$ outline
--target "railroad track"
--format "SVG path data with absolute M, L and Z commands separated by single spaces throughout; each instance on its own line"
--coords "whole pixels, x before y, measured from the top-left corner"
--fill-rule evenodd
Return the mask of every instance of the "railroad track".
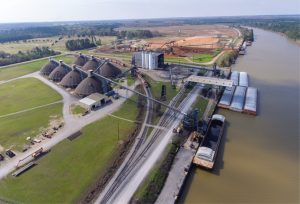
M 112 184 L 109 189 L 102 198 L 100 202 L 101 204 L 108 203 L 112 196 L 121 185 L 126 183 L 122 182 L 132 171 L 137 166 L 141 159 L 143 159 L 157 139 L 162 132 L 164 130 L 154 130 L 154 132 L 145 145 L 141 150 L 141 148 L 143 144 L 143 140 L 141 138 L 140 140 L 136 146 L 133 153 L 121 171 L 118 176 Z M 159 122 L 158 125 L 166 128 L 176 120 L 178 113 L 175 112 L 170 109 L 167 109 L 162 117 Z M 184 89 L 182 89 L 172 100 L 170 103 L 171 106 L 175 106 L 184 94 Z M 189 100 L 194 91 L 192 91 L 180 104 L 178 107 L 179 111 L 183 109 L 185 105 L 185 102 Z

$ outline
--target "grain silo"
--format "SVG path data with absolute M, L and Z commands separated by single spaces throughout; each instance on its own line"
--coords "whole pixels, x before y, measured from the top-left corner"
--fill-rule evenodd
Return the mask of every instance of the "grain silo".
M 49 59 L 49 62 L 45 65 L 42 67 L 41 71 L 40 71 L 42 75 L 44 75 L 49 76 L 49 75 L 55 68 L 59 66 L 59 63 L 54 60 L 53 61 L 50 57 Z
M 85 65 L 88 60 L 89 59 L 85 56 L 81 54 L 83 53 L 80 53 L 76 58 L 74 62 L 74 64 L 81 67 Z
M 85 77 L 86 79 L 86 74 L 76 69 L 76 65 L 75 64 L 72 68 L 72 71 L 70 72 L 61 80 L 60 85 L 61 85 L 67 88 L 76 88 Z
M 92 75 L 92 70 L 89 70 L 89 72 L 88 77 L 83 80 L 77 87 L 75 90 L 75 94 L 80 97 L 84 97 L 88 96 L 93 93 L 103 93 L 102 84 L 102 82 L 98 80 L 93 76 Z
M 59 66 L 54 69 L 49 76 L 49 79 L 54 81 L 56 82 L 60 82 L 64 76 L 68 74 L 71 70 L 68 66 L 63 63 L 63 61 L 60 61 Z
M 93 71 L 97 69 L 101 64 L 101 62 L 93 56 L 92 55 L 92 59 L 85 63 L 85 65 L 81 68 L 86 71 L 90 70 L 94 70 Z
M 109 62 L 105 62 L 100 68 L 98 72 L 101 75 L 108 78 L 115 78 L 123 72 L 116 66 Z

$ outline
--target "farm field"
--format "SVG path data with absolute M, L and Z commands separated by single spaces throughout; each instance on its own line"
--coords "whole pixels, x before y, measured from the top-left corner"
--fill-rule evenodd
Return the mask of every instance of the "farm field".
M 79 203 L 82 198 L 96 181 L 96 179 L 102 177 L 106 170 L 110 166 L 119 146 L 118 137 L 118 123 L 120 132 L 120 139 L 125 140 L 132 132 L 135 127 L 135 124 L 108 116 L 105 118 L 87 126 L 81 130 L 82 135 L 72 140 L 67 139 L 56 145 L 49 154 L 39 160 L 37 165 L 17 178 L 10 176 L 0 181 L 0 196 L 2 199 L 25 203 L 47 203 L 51 200 L 51 203 Z M 127 100 L 119 110 L 114 113 L 114 115 L 132 120 L 136 119 L 138 112 L 137 104 L 131 100 Z
M 0 81 L 5 80 L 7 80 L 22 76 L 28 74 L 32 73 L 41 69 L 43 65 L 45 65 L 48 61 L 48 59 L 40 59 L 42 60 L 37 60 L 32 62 L 24 63 L 18 65 L 12 66 L 10 66 L 6 68 L 0 68 Z M 72 64 L 73 60 L 74 62 L 74 57 L 70 55 L 65 55 L 67 56 L 63 56 L 53 57 L 58 60 L 62 60 L 67 64 Z
M 37 107 L 40 106 L 50 104 L 61 100 L 61 96 L 49 87 L 38 80 L 33 78 L 26 79 L 20 79 L 15 81 L 0 85 L 0 135 L 0 146 L 7 148 L 14 147 L 15 149 L 20 150 L 25 142 L 27 137 L 33 137 L 40 133 L 41 129 L 48 127 L 50 120 L 59 119 L 62 115 L 62 103 L 55 104 L 21 113 L 17 113 L 16 112 Z M 6 114 L 16 113 L 13 115 L 8 115 Z
M 65 44 L 67 40 L 75 39 L 79 39 L 83 37 L 78 38 L 77 36 L 68 38 L 68 36 L 61 37 L 57 36 L 55 37 L 30 39 L 25 42 L 21 41 L 17 42 L 5 43 L 0 43 L 0 51 L 4 51 L 8 53 L 14 54 L 20 51 L 27 51 L 32 49 L 35 47 L 41 47 L 45 46 L 57 51 L 66 52 L 70 52 L 66 49 Z M 95 36 L 98 41 L 100 38 L 103 45 L 111 44 L 116 38 L 115 36 Z

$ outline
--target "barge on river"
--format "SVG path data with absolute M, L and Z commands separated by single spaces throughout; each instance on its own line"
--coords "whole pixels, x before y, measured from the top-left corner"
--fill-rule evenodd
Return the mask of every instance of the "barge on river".
M 211 120 L 209 124 L 207 132 L 204 138 L 193 159 L 193 163 L 198 166 L 200 166 L 209 169 L 213 169 L 221 139 L 222 137 L 225 124 L 225 117 L 221 115 L 217 114 L 213 115 Z

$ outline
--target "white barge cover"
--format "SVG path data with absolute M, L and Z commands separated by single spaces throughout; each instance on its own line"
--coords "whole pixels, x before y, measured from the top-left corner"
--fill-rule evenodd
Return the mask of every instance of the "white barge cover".
M 245 72 L 240 72 L 239 77 L 239 86 L 243 86 L 248 87 L 248 74 Z
M 246 111 L 256 113 L 257 105 L 257 88 L 252 87 L 248 87 L 246 95 L 246 99 L 244 109 Z
M 231 88 L 227 88 L 225 89 L 221 98 L 219 102 L 219 105 L 223 106 L 227 106 L 229 107 L 231 103 L 235 88 L 234 86 Z
M 234 87 L 235 86 L 238 86 L 239 82 L 239 73 L 237 71 L 233 71 L 231 74 L 230 78 L 233 82 Z
M 235 90 L 232 102 L 230 108 L 230 110 L 241 112 L 243 111 L 244 104 L 245 98 L 247 87 L 237 86 Z

